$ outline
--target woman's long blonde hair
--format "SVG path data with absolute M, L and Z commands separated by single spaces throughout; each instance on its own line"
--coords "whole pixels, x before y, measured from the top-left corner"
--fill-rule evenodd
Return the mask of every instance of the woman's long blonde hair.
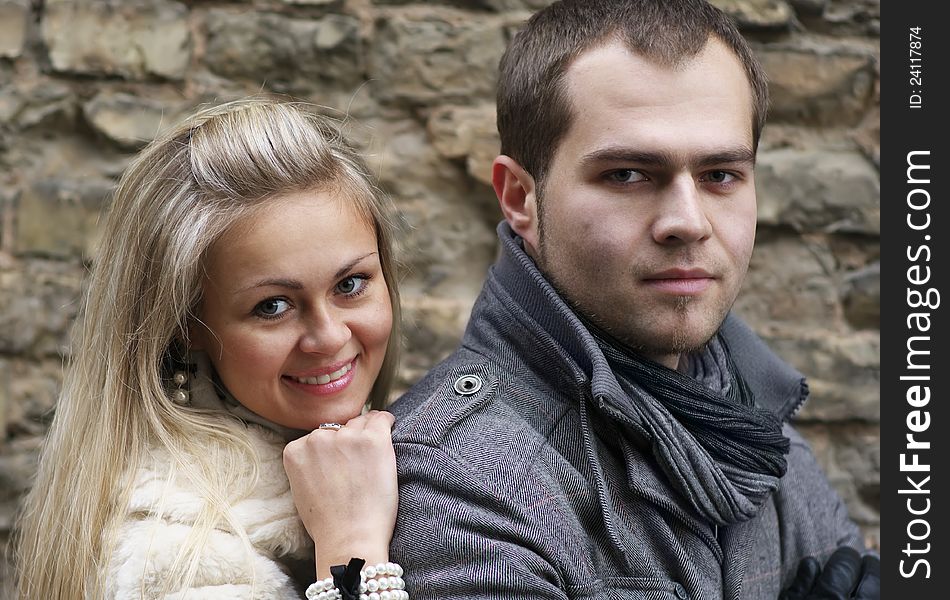
M 399 306 L 392 239 L 393 230 L 384 196 L 372 182 L 360 157 L 345 143 L 335 125 L 303 105 L 255 97 L 204 109 L 148 146 L 132 161 L 119 182 L 73 334 L 73 350 L 54 418 L 40 460 L 35 484 L 25 500 L 17 528 L 17 582 L 20 599 L 81 599 L 101 597 L 116 528 L 128 502 L 132 474 L 145 463 L 149 448 L 160 445 L 174 457 L 174 468 L 193 483 L 207 500 L 190 543 L 178 557 L 178 580 L 164 583 L 172 591 L 190 582 L 204 536 L 221 523 L 231 524 L 246 541 L 243 530 L 231 519 L 225 492 L 242 472 L 256 478 L 255 457 L 242 428 L 174 404 L 169 398 L 169 358 L 187 345 L 189 320 L 194 317 L 201 293 L 202 260 L 212 243 L 236 221 L 280 194 L 313 189 L 332 192 L 350 200 L 375 227 L 382 270 L 390 292 L 394 326 L 385 361 L 370 397 L 373 407 L 383 407 L 395 374 L 399 341 Z

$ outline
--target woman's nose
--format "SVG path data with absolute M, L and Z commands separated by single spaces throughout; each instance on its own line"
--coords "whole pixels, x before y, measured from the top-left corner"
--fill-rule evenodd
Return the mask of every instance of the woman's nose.
M 331 308 L 321 310 L 317 313 L 310 316 L 304 320 L 305 326 L 299 341 L 299 347 L 303 352 L 328 355 L 334 355 L 352 338 L 352 333 L 346 321 L 340 313 Z

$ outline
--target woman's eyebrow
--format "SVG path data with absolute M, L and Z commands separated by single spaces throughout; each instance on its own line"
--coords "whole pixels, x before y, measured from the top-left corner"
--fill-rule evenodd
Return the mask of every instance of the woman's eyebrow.
M 359 263 L 368 257 L 377 254 L 377 251 L 372 251 L 357 258 L 349 262 L 338 270 L 333 278 L 339 278 L 343 276 Z
M 289 289 L 298 290 L 303 289 L 303 284 L 299 281 L 295 279 L 281 278 L 267 278 L 259 281 L 238 290 L 234 293 L 239 294 L 254 289 L 264 287 L 281 287 Z
M 293 290 L 302 290 L 305 286 L 301 281 L 289 278 L 266 278 L 240 289 L 235 292 L 235 294 L 240 294 L 250 290 L 265 287 L 280 287 Z M 342 277 L 362 261 L 367 258 L 376 254 L 378 251 L 372 251 L 356 258 L 348 262 L 339 269 L 334 275 L 334 279 Z

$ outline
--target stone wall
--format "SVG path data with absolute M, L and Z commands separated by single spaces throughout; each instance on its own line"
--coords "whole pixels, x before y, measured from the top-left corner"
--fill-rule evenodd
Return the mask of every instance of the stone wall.
M 497 149 L 493 102 L 497 63 L 509 36 L 531 11 L 547 4 L 548 0 L 54 0 L 0 0 L 0 545 L 7 539 L 19 496 L 28 488 L 38 446 L 57 396 L 69 329 L 113 184 L 133 153 L 165 126 L 200 104 L 268 90 L 319 103 L 332 115 L 348 115 L 349 134 L 364 149 L 383 186 L 393 194 L 407 234 L 402 243 L 407 352 L 400 383 L 403 388 L 454 347 L 496 247 L 494 227 L 500 216 L 489 182 L 489 165 Z M 757 181 L 760 207 L 757 249 L 737 310 L 787 359 L 811 377 L 812 399 L 797 420 L 872 546 L 879 545 L 879 255 L 880 251 L 879 158 L 879 2 L 875 0 L 716 0 L 717 4 L 737 18 L 769 72 L 773 98 L 771 117 L 760 148 Z M 9 578 L 0 567 L 0 599 L 9 593 Z

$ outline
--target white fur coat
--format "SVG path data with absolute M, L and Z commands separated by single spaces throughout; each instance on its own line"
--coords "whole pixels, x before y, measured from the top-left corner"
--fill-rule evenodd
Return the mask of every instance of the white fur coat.
M 248 554 L 245 544 L 231 528 L 222 524 L 215 528 L 203 549 L 200 564 L 191 587 L 165 596 L 160 594 L 163 583 L 171 571 L 177 555 L 193 526 L 201 503 L 200 495 L 183 476 L 172 480 L 168 476 L 171 458 L 165 450 L 156 450 L 151 463 L 138 472 L 125 519 L 119 528 L 117 541 L 109 566 L 106 597 L 120 600 L 161 598 L 181 600 L 232 599 L 236 600 L 301 598 L 302 594 L 290 577 L 287 564 L 294 560 L 309 560 L 313 565 L 313 545 L 297 515 L 282 461 L 282 452 L 285 442 L 275 434 L 255 425 L 247 425 L 250 439 L 261 458 L 260 480 L 249 496 L 232 501 L 231 507 L 236 520 L 246 529 L 253 553 Z

